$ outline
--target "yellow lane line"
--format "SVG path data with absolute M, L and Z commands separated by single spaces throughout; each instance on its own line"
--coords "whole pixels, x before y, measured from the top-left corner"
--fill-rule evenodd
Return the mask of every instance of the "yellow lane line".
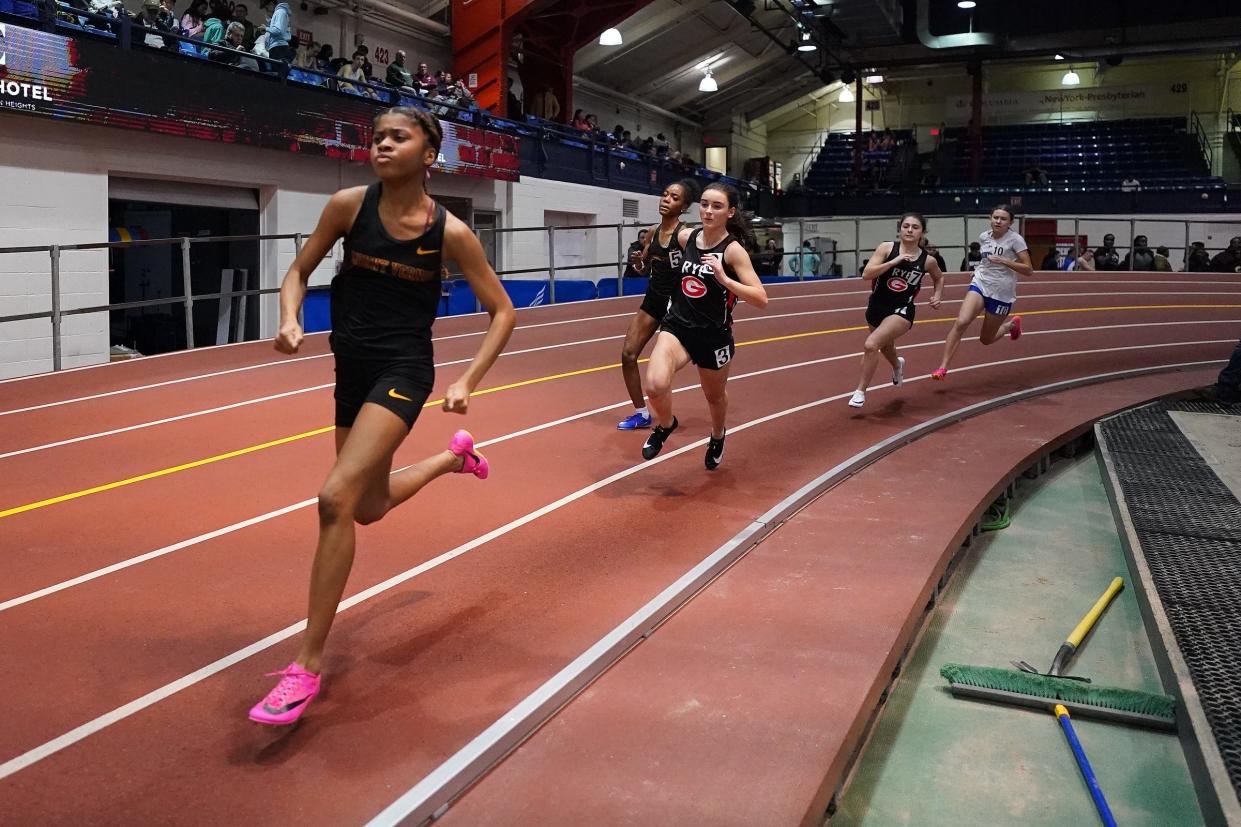
M 0 511 L 0 519 L 18 514 L 218 462 L 334 431 L 334 425 L 320 428 L 129 478 Z M 1134 305 L 1052 309 L 1022 312 L 1022 316 L 1074 313 L 1141 310 L 1178 309 L 1241 309 L 1241 304 L 1166 304 L 1162 305 Z M 520 388 L 561 379 L 616 369 L 620 367 L 619 363 L 610 364 L 538 377 L 475 391 L 471 397 Z M 804 332 L 737 343 L 737 347 L 751 346 L 839 333 L 863 331 L 869 329 L 863 325 Z M 914 324 L 949 323 L 954 317 L 919 320 Z M 423 408 L 442 405 L 443 399 L 426 402 Z
M 155 478 L 244 455 L 332 431 L 335 426 L 328 426 L 303 433 L 274 440 L 206 458 L 71 493 L 0 511 L 1 518 L 133 484 Z

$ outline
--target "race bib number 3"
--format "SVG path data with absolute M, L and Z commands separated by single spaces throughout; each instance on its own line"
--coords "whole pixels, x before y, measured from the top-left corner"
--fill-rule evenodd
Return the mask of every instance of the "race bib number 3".
M 731 359 L 730 348 L 725 347 L 715 351 L 714 354 L 717 368 L 721 368 L 727 365 Z

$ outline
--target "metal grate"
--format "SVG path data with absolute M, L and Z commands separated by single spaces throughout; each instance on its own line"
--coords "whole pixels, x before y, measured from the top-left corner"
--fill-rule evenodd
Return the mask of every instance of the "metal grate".
M 638 219 L 639 215 L 639 201 L 635 199 L 627 199 L 622 199 L 622 216 L 626 219 Z
M 1100 423 L 1140 545 L 1161 602 L 1189 671 L 1233 786 L 1241 794 L 1241 669 L 1236 668 L 1241 661 L 1241 504 L 1205 462 L 1168 414 L 1172 410 L 1231 415 L 1241 431 L 1241 410 L 1206 402 L 1187 401 L 1153 404 L 1123 413 Z

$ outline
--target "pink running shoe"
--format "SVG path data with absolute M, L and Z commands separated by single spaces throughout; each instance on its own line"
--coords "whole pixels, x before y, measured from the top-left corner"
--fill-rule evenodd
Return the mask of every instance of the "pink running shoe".
M 489 472 L 489 464 L 486 458 L 474 449 L 474 441 L 472 436 L 467 430 L 460 430 L 455 433 L 450 444 L 449 449 L 452 454 L 463 458 L 463 466 L 456 473 L 472 474 L 481 479 L 487 479 Z
M 320 691 L 321 681 L 320 676 L 308 672 L 294 662 L 279 672 L 268 673 L 268 676 L 281 675 L 282 679 L 267 695 L 264 699 L 253 707 L 249 713 L 250 720 L 263 724 L 276 725 L 287 725 L 296 722 Z
M 1014 316 L 1012 319 L 1012 324 L 1009 333 L 1010 338 L 1015 341 L 1021 336 L 1021 316 Z
M 939 368 L 931 373 L 931 379 L 937 381 L 942 381 L 946 380 L 947 372 L 946 368 Z

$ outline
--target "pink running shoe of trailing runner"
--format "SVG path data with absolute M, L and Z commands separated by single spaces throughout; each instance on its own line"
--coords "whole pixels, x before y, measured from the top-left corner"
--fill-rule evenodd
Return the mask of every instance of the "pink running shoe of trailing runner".
M 287 725 L 296 722 L 320 691 L 321 683 L 320 676 L 310 673 L 294 662 L 283 670 L 267 674 L 271 676 L 280 675 L 281 679 L 265 698 L 253 707 L 249 713 L 250 720 L 263 724 L 276 725 Z

